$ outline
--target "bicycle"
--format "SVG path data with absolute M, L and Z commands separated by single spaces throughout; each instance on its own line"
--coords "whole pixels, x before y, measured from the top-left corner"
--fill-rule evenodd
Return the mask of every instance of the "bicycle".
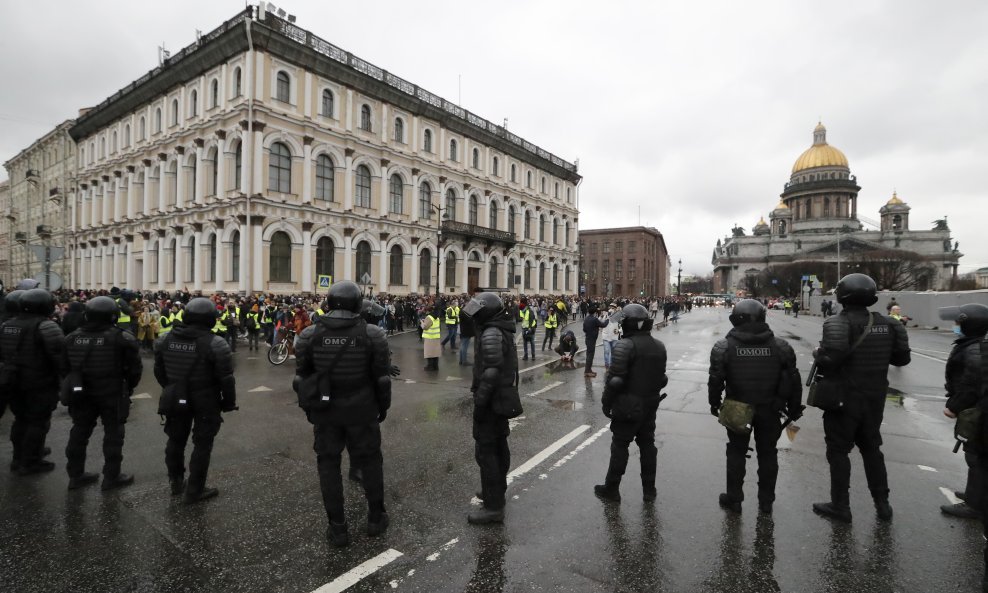
M 294 330 L 289 328 L 284 330 L 284 336 L 268 350 L 267 357 L 270 363 L 274 365 L 279 365 L 284 363 L 290 356 L 294 354 L 294 339 L 296 334 Z

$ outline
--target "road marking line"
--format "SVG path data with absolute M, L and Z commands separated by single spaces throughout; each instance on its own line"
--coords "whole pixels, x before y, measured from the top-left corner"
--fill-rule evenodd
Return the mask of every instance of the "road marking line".
M 577 437 L 591 428 L 589 425 L 582 425 L 550 445 L 508 474 L 506 483 L 510 484 L 516 479 L 522 476 L 544 461 L 551 455 L 573 440 Z
M 918 465 L 917 467 L 922 470 L 925 471 L 932 472 L 936 473 L 937 471 L 935 468 L 923 465 Z
M 461 380 L 459 377 L 447 376 L 446 381 L 457 381 Z
M 393 549 L 389 549 L 375 557 L 361 564 L 327 584 L 313 591 L 312 593 L 339 593 L 347 589 L 403 555 L 402 553 Z
M 269 392 L 274 391 L 270 388 L 262 385 L 248 391 L 250 393 L 254 393 Z
M 948 500 L 952 504 L 958 504 L 962 501 L 954 495 L 954 494 L 950 489 L 943 487 L 939 487 L 939 489 Z
M 151 399 L 152 397 L 150 393 L 142 393 L 131 396 L 131 399 Z
M 525 419 L 525 416 L 517 416 L 519 417 L 509 419 L 508 423 L 509 425 L 509 430 L 514 430 L 520 423 L 520 421 Z
M 562 381 L 555 381 L 547 386 L 536 391 L 531 393 L 527 394 L 528 397 L 533 397 L 539 395 L 564 384 Z
M 549 468 L 549 472 L 562 466 L 574 457 L 581 451 L 602 436 L 610 427 L 610 422 L 608 424 L 585 440 L 572 451 L 568 454 L 559 460 Z
M 913 354 L 938 362 L 942 363 L 946 363 L 946 360 L 914 351 L 912 351 Z

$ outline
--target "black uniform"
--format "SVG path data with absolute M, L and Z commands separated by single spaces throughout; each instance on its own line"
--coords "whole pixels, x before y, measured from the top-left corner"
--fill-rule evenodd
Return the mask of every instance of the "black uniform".
M 638 444 L 641 460 L 641 479 L 645 498 L 654 498 L 656 490 L 657 451 L 654 440 L 656 414 L 660 399 L 660 392 L 668 383 L 666 372 L 667 354 L 664 344 L 651 336 L 650 332 L 631 333 L 626 331 L 626 336 L 616 342 L 613 348 L 610 367 L 605 380 L 605 387 L 601 402 L 604 413 L 612 419 L 611 426 L 612 438 L 610 459 L 604 486 L 615 497 L 626 468 L 629 456 L 629 448 L 632 440 Z M 627 414 L 631 410 L 640 410 L 634 414 Z
M 770 509 L 775 499 L 775 488 L 778 472 L 777 445 L 781 432 L 780 411 L 786 408 L 788 417 L 794 420 L 801 415 L 801 381 L 794 352 L 788 342 L 775 336 L 766 323 L 758 321 L 750 321 L 732 329 L 725 339 L 719 340 L 712 349 L 708 385 L 708 397 L 712 412 L 721 406 L 721 395 L 726 386 L 727 398 L 751 405 L 755 411 L 752 424 L 758 461 L 758 499 L 764 509 Z M 743 499 L 743 484 L 750 434 L 741 434 L 728 430 L 728 443 L 726 449 L 727 501 L 739 504 Z
M 135 337 L 130 333 L 109 325 L 87 323 L 66 337 L 63 364 L 65 372 L 78 371 L 82 375 L 84 390 L 82 399 L 70 399 L 68 405 L 73 424 L 66 449 L 67 471 L 70 478 L 78 478 L 84 474 L 87 447 L 98 418 L 103 426 L 104 479 L 111 484 L 120 474 L 126 422 L 129 415 L 130 395 L 141 379 L 143 367 L 140 355 L 140 347 Z
M 840 314 L 829 318 L 823 323 L 823 334 L 819 349 L 814 354 L 822 375 L 835 374 L 842 376 L 847 381 L 841 411 L 825 411 L 823 415 L 827 459 L 830 465 L 831 481 L 831 501 L 836 508 L 849 509 L 850 465 L 849 454 L 855 445 L 860 449 L 870 491 L 876 503 L 887 503 L 889 491 L 886 469 L 880 447 L 882 443 L 880 431 L 888 385 L 887 375 L 889 365 L 904 366 L 910 362 L 910 351 L 905 327 L 899 321 L 874 313 L 870 314 L 863 305 L 846 304 Z M 854 342 L 862 335 L 868 324 L 869 315 L 874 315 L 873 325 L 867 336 L 853 352 L 848 355 Z
M 53 463 L 42 460 L 45 438 L 50 427 L 51 415 L 58 402 L 59 377 L 64 343 L 64 334 L 58 325 L 44 316 L 26 313 L 22 313 L 3 324 L 0 340 L 0 360 L 16 369 L 17 381 L 8 391 L 8 402 L 15 419 L 9 436 L 14 449 L 11 469 L 26 473 L 53 469 Z
M 983 343 L 983 335 L 973 337 L 963 337 L 955 341 L 945 367 L 945 387 L 948 399 L 946 407 L 956 415 L 965 410 L 978 406 L 984 396 L 984 389 L 988 388 L 987 369 L 982 366 L 982 350 L 988 357 L 988 343 Z M 969 442 L 964 444 L 965 460 L 968 466 L 968 477 L 964 493 L 966 506 L 978 512 L 983 510 L 983 498 L 985 494 L 983 460 L 984 452 L 982 442 Z
M 493 401 L 501 389 L 516 387 L 518 383 L 518 359 L 514 341 L 515 323 L 510 314 L 501 314 L 482 326 L 475 346 L 472 387 L 474 406 L 472 432 L 475 443 L 475 458 L 480 468 L 482 497 L 485 508 L 492 511 L 504 510 L 505 505 L 506 479 L 510 466 L 510 452 L 507 439 L 510 433 L 508 418 L 495 413 L 492 408 Z
M 383 462 L 380 425 L 391 405 L 390 353 L 384 331 L 379 327 L 367 324 L 358 313 L 338 309 L 322 316 L 300 334 L 296 346 L 297 367 L 296 387 L 316 375 L 325 373 L 332 399 L 324 409 L 310 409 L 306 411 L 308 419 L 314 426 L 314 443 L 324 507 L 330 523 L 345 524 L 341 461 L 344 448 L 348 451 L 352 466 L 362 471 L 362 479 L 369 508 L 369 523 L 379 523 L 384 512 Z
M 190 397 L 190 411 L 166 415 L 165 432 L 168 437 L 165 456 L 169 477 L 173 484 L 182 482 L 185 472 L 185 449 L 191 433 L 194 446 L 189 463 L 189 476 L 185 492 L 187 500 L 196 498 L 204 492 L 214 438 L 218 434 L 222 421 L 221 412 L 236 410 L 236 392 L 232 357 L 227 341 L 204 328 L 181 323 L 156 342 L 154 372 L 156 380 L 163 387 L 182 379 L 187 380 Z

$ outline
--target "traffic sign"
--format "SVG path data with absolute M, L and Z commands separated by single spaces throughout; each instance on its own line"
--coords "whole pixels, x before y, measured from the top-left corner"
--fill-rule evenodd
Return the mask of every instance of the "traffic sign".
M 332 284 L 332 275 L 318 275 L 318 279 L 317 284 L 319 289 L 329 289 Z
M 371 275 L 367 272 L 365 272 L 361 277 L 361 283 L 365 285 L 367 285 L 371 284 Z

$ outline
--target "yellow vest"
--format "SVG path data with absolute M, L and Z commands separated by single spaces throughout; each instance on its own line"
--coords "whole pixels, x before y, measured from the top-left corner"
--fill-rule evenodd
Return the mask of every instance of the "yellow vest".
M 251 312 L 246 314 L 247 323 L 247 327 L 250 328 L 253 323 L 254 329 L 260 329 L 260 325 L 258 319 L 260 314 Z
M 551 314 L 545 319 L 544 325 L 546 329 L 555 329 L 558 325 L 558 320 L 556 314 Z
M 124 324 L 129 325 L 131 321 L 131 316 L 124 314 L 122 309 L 120 306 L 121 299 L 117 298 L 115 301 L 120 309 L 120 314 L 117 321 L 118 325 L 122 325 Z
M 536 327 L 538 322 L 534 320 L 532 312 L 530 308 L 525 308 L 519 312 L 519 316 L 522 322 L 522 328 Z
M 164 335 L 171 331 L 172 327 L 175 322 L 175 315 L 170 313 L 169 315 L 161 315 L 159 319 L 159 336 Z
M 225 320 L 229 317 L 229 312 L 226 310 L 224 310 L 223 314 L 216 319 L 212 332 L 218 334 L 224 334 L 227 332 L 227 328 L 223 322 Z
M 424 339 L 440 339 L 440 323 L 439 319 L 431 315 L 427 315 L 427 318 L 431 320 L 431 324 L 429 328 L 424 330 L 422 335 Z
M 446 316 L 445 321 L 447 325 L 453 325 L 458 324 L 458 319 L 460 312 L 460 308 L 457 306 L 453 307 L 447 307 L 446 312 Z

